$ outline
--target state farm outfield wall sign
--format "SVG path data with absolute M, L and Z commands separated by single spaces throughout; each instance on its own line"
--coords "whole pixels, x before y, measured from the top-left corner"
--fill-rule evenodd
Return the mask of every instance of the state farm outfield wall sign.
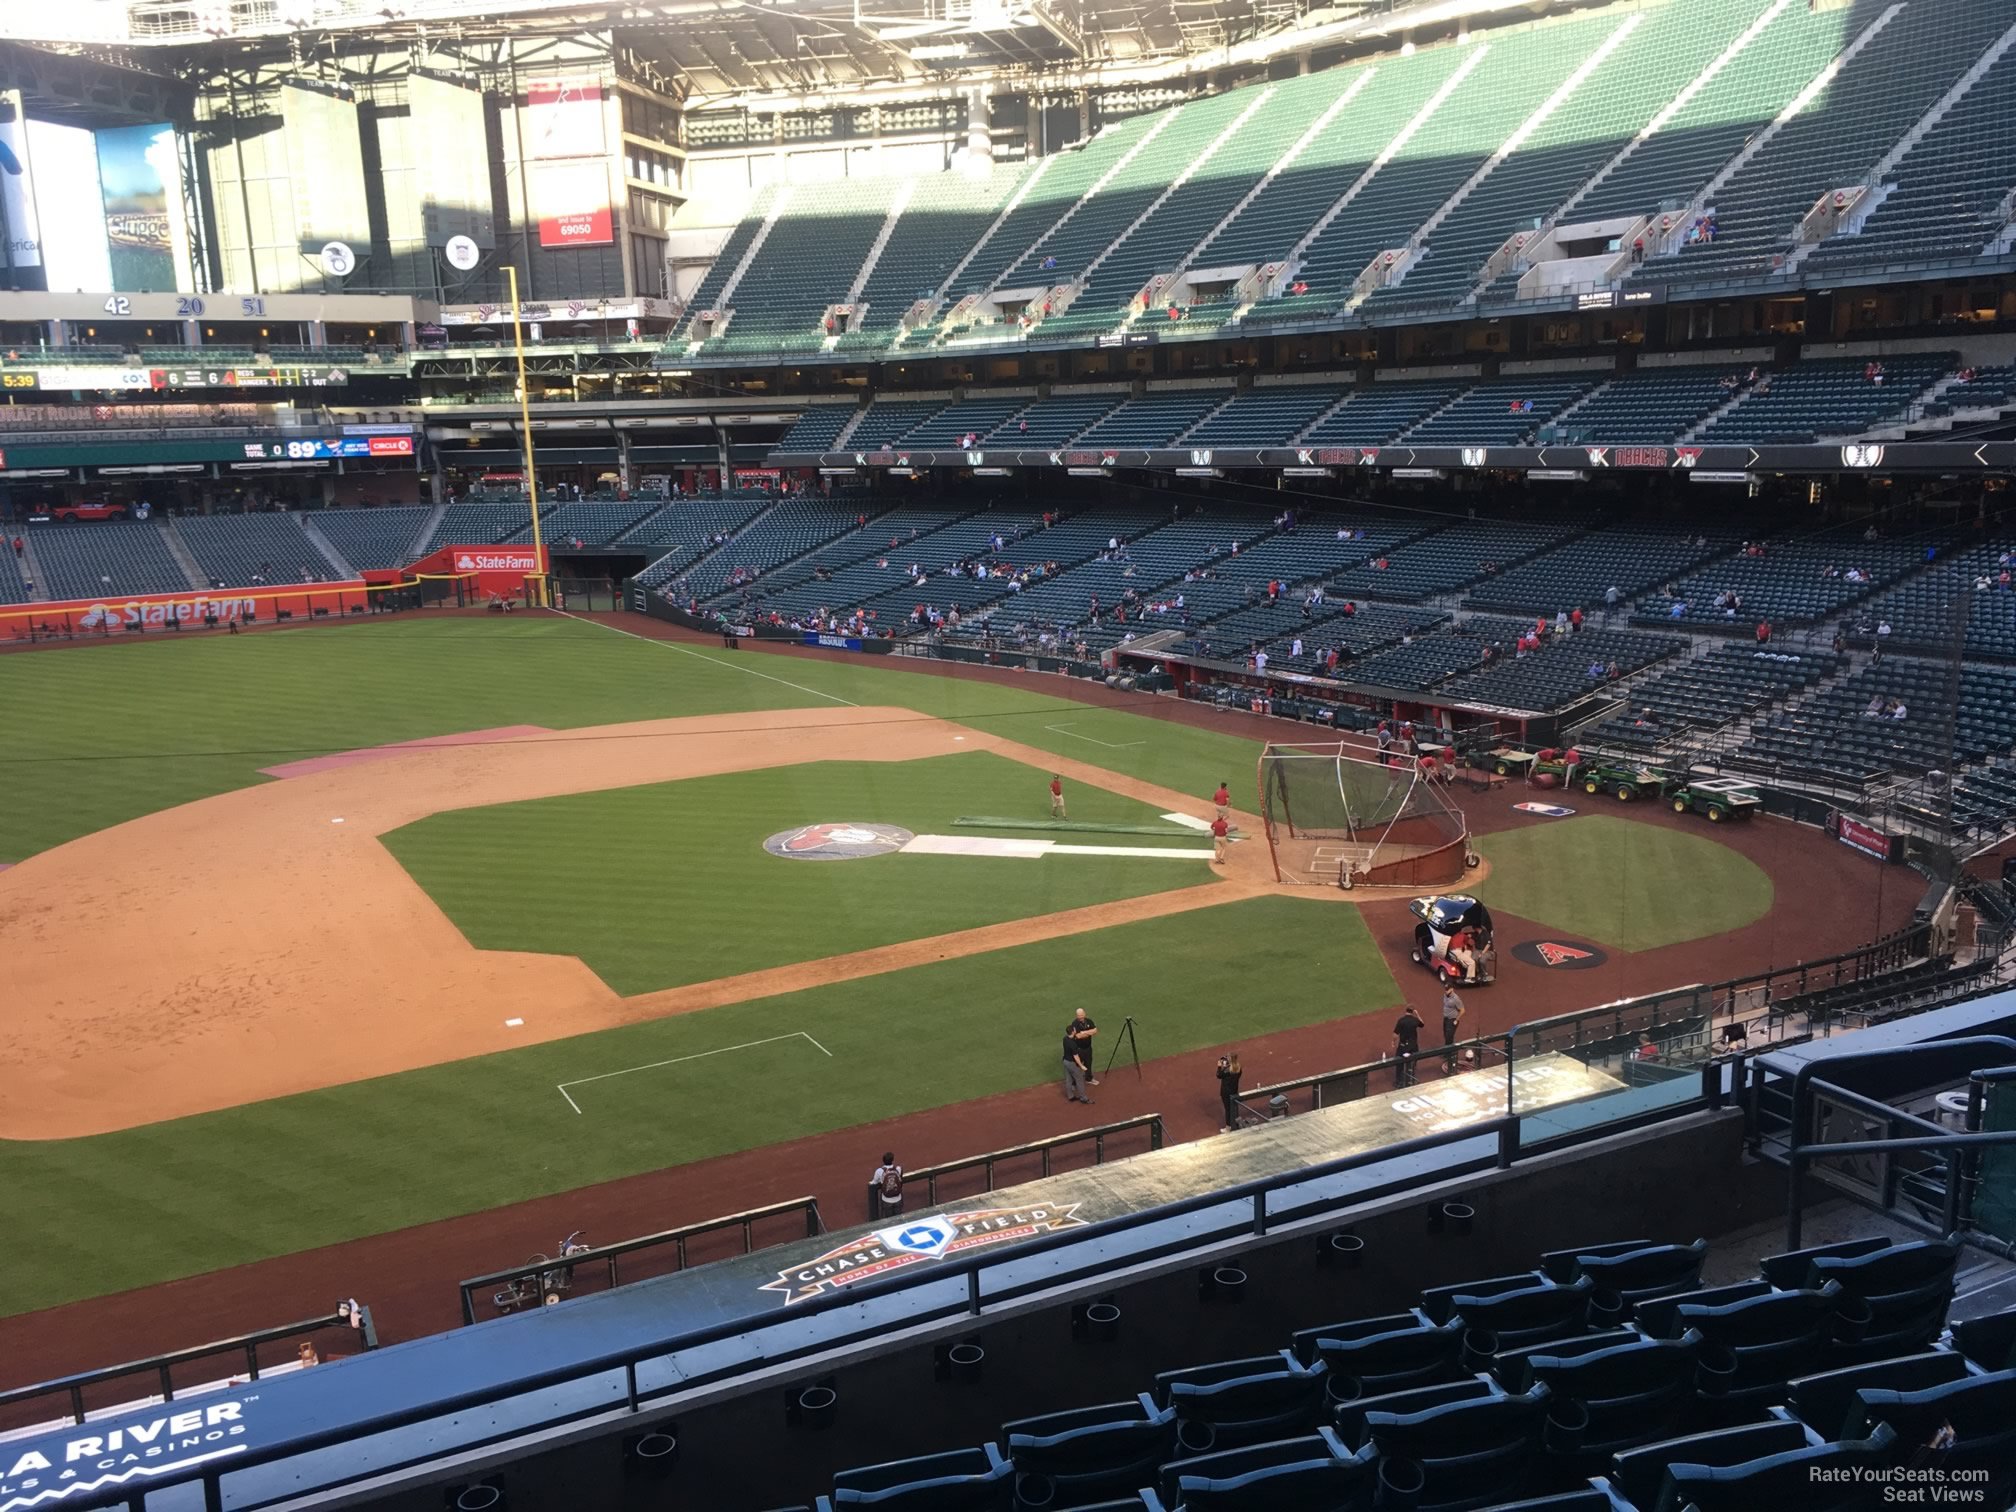
M 453 563 L 456 572 L 514 572 L 529 573 L 541 570 L 539 555 L 530 548 L 519 550 L 492 548 L 456 548 Z
M 247 1408 L 259 1398 L 253 1395 L 191 1407 L 165 1406 L 146 1416 L 133 1416 L 69 1429 L 61 1434 L 0 1444 L 0 1512 L 61 1504 L 65 1498 L 117 1485 L 134 1485 L 136 1493 L 144 1489 L 144 1482 L 242 1453 L 246 1448 Z
M 857 859 L 894 853 L 915 838 L 912 832 L 897 826 L 862 822 L 822 822 L 772 834 L 763 841 L 763 848 L 772 855 L 789 860 L 827 861 Z

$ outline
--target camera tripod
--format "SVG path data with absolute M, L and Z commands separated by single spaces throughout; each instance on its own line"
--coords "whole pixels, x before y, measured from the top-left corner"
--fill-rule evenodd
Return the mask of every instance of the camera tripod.
M 1139 1056 L 1134 1017 L 1128 1014 L 1114 1039 L 1106 1070 L 1109 1075 L 1124 1042 L 1129 1052 L 1138 1078 L 1143 1075 Z

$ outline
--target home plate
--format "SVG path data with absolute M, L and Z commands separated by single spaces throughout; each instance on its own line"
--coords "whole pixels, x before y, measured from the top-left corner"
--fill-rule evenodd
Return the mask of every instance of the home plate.
M 1212 851 L 1153 847 L 1071 845 L 1045 840 L 973 836 L 916 835 L 900 849 L 902 854 L 953 855 L 1000 858 L 1038 859 L 1048 855 L 1086 855 L 1197 860 L 1211 860 Z

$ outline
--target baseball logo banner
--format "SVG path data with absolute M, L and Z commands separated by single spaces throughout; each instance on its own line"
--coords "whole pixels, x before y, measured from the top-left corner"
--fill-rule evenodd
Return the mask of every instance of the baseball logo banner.
M 1005 1243 L 1086 1225 L 1077 1215 L 1077 1203 L 921 1215 L 838 1246 L 810 1260 L 779 1271 L 775 1280 L 761 1284 L 760 1290 L 783 1294 L 786 1306 L 811 1299 L 853 1283 L 986 1246 Z
M 784 859 L 824 861 L 858 859 L 887 854 L 900 850 L 915 838 L 914 833 L 894 825 L 854 822 L 823 822 L 769 835 L 762 843 L 766 852 Z
M 1513 805 L 1514 810 L 1552 817 L 1571 817 L 1576 811 L 1572 808 L 1536 802 L 1521 802 Z
M 1608 954 L 1596 946 L 1587 942 L 1567 940 L 1540 940 L 1516 943 L 1511 950 L 1514 957 L 1526 963 L 1549 969 L 1589 969 L 1605 964 Z

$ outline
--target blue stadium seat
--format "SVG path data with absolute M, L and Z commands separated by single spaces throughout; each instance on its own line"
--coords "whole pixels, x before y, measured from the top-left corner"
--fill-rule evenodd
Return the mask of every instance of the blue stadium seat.
M 1014 1466 L 993 1444 L 860 1468 L 835 1474 L 833 1496 L 819 1499 L 819 1512 L 837 1512 L 844 1508 L 872 1508 L 882 1512 L 1008 1512 L 1012 1505 Z
M 1131 1401 L 1019 1420 L 1001 1425 L 1000 1438 L 1015 1466 L 1017 1499 L 1028 1506 L 1075 1505 L 1088 1496 L 1116 1493 L 1148 1483 L 1157 1467 L 1176 1454 L 1177 1418 L 1173 1407 L 1159 1407 L 1145 1393 Z

